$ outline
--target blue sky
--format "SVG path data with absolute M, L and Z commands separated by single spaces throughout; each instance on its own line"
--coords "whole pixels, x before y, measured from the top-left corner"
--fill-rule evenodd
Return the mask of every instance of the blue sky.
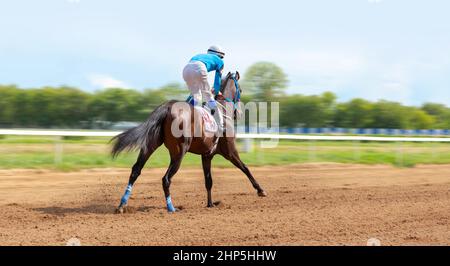
M 356 97 L 376 100 L 381 98 L 417 105 L 427 101 L 439 102 L 450 105 L 450 93 L 450 0 L 372 0 L 248 1 L 229 1 L 73 0 L 0 0 L 0 84 L 16 84 L 23 87 L 70 85 L 92 91 L 106 86 L 120 86 L 141 89 L 161 86 L 169 82 L 182 82 L 181 73 L 184 65 L 192 55 L 204 51 L 210 44 L 219 44 L 227 50 L 226 70 L 245 72 L 246 68 L 256 61 L 272 61 L 284 69 L 290 80 L 288 93 L 317 94 L 327 90 L 335 92 L 341 101 Z

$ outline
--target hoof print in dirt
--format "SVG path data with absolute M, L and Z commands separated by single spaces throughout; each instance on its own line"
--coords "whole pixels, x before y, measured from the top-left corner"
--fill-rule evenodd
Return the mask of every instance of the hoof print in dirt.
M 214 207 L 224 207 L 224 204 L 220 201 L 215 201 L 213 204 Z

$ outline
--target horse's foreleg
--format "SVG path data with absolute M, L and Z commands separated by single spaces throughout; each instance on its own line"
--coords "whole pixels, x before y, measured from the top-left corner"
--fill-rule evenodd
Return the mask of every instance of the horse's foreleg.
M 207 207 L 211 208 L 212 207 L 213 207 L 211 191 L 213 183 L 211 173 L 211 163 L 212 157 L 202 156 L 202 163 L 204 174 L 205 181 L 205 185 L 207 192 Z
M 252 185 L 257 191 L 258 196 L 263 197 L 267 196 L 267 194 L 261 187 L 258 182 L 257 182 L 248 168 L 241 160 L 237 151 L 234 151 L 228 156 L 225 157 L 229 160 L 247 176 Z
M 133 165 L 131 173 L 129 179 L 129 181 L 124 194 L 121 199 L 120 204 L 116 211 L 118 213 L 123 213 L 125 208 L 127 204 L 132 191 L 132 188 L 135 182 L 141 173 L 141 171 L 147 161 L 154 150 L 150 150 L 145 153 L 141 150 L 141 151 L 135 164 Z

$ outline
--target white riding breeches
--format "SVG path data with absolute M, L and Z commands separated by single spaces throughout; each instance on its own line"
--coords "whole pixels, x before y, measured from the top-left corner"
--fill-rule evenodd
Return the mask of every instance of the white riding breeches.
M 204 63 L 197 61 L 192 61 L 186 65 L 183 71 L 183 77 L 195 101 L 195 105 L 201 106 L 204 99 L 205 102 L 214 101 L 214 97 L 208 80 L 208 72 L 206 67 Z
M 218 125 L 220 131 L 223 131 L 224 123 L 223 119 L 222 112 L 217 106 L 215 102 L 213 93 L 212 93 L 210 85 L 208 81 L 208 72 L 206 67 L 204 63 L 197 61 L 192 61 L 186 65 L 183 71 L 183 77 L 193 97 L 195 106 L 202 106 L 203 100 L 207 103 L 209 108 L 215 110 L 214 117 L 215 120 Z

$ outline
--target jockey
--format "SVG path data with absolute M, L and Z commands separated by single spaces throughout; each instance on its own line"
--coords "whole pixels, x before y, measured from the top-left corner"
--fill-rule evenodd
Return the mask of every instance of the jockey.
M 200 54 L 192 57 L 189 63 L 185 67 L 183 71 L 183 77 L 192 95 L 194 106 L 203 106 L 203 99 L 205 100 L 218 125 L 219 130 L 223 131 L 223 118 L 221 113 L 213 96 L 219 95 L 222 77 L 222 73 L 224 66 L 223 57 L 224 59 L 225 54 L 219 46 L 211 46 L 208 50 L 206 54 Z M 208 82 L 208 72 L 210 72 L 215 70 L 214 89 L 214 95 Z

